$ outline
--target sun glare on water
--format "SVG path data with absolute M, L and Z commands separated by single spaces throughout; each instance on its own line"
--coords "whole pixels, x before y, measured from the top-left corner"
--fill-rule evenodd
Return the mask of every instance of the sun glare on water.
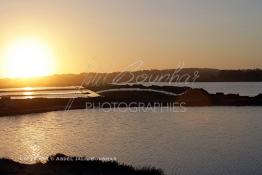
M 54 56 L 51 50 L 48 46 L 48 45 L 36 39 L 28 38 L 24 39 L 20 39 L 11 44 L 7 49 L 5 57 L 5 75 L 6 77 L 15 78 L 25 78 L 41 76 L 49 75 L 53 73 L 54 69 Z

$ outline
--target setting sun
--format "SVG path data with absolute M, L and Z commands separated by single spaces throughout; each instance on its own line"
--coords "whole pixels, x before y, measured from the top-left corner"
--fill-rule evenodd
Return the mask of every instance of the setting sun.
M 17 77 L 23 78 L 30 77 L 43 76 L 52 74 L 54 70 L 54 56 L 50 48 L 44 43 L 36 39 L 28 38 L 24 38 L 26 39 L 20 39 L 11 44 L 7 49 L 5 57 L 5 63 L 4 65 L 6 77 L 19 78 Z

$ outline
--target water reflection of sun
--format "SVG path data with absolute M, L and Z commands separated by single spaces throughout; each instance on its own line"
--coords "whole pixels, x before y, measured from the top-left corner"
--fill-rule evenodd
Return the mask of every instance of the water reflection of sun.
M 17 129 L 14 134 L 17 140 L 15 144 L 19 144 L 19 149 L 15 151 L 18 156 L 20 161 L 24 163 L 34 163 L 37 161 L 41 161 L 43 162 L 47 160 L 47 156 L 49 156 L 60 151 L 60 150 L 53 146 L 63 142 L 60 138 L 65 138 L 57 136 L 63 134 L 63 130 L 62 126 L 59 130 L 55 119 L 53 119 L 58 117 L 57 116 L 52 113 L 37 114 L 37 117 L 27 116 L 22 116 L 19 120 L 19 125 Z
M 32 95 L 34 93 L 32 92 L 23 92 L 23 95 L 28 96 Z

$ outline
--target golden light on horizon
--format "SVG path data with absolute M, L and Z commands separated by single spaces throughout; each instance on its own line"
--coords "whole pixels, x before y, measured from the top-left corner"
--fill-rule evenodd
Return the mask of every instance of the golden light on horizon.
M 34 89 L 31 87 L 23 87 L 25 88 L 21 88 L 26 91 L 30 91 Z
M 43 42 L 34 38 L 21 38 L 23 39 L 19 39 L 12 43 L 10 45 L 7 49 L 4 58 L 5 60 L 4 65 L 4 69 L 5 77 L 14 78 L 25 78 L 43 76 L 49 75 L 53 73 L 54 73 L 54 55 L 51 50 L 46 43 Z

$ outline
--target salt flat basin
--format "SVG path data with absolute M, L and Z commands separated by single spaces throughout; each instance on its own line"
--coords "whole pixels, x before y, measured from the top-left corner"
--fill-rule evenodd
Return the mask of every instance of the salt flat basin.
M 37 98 L 72 98 L 83 97 L 94 96 L 94 92 L 91 91 L 80 86 L 67 86 L 63 87 L 32 87 L 16 88 L 12 88 L 0 89 L 0 97 L 9 97 L 13 99 L 18 99 Z

